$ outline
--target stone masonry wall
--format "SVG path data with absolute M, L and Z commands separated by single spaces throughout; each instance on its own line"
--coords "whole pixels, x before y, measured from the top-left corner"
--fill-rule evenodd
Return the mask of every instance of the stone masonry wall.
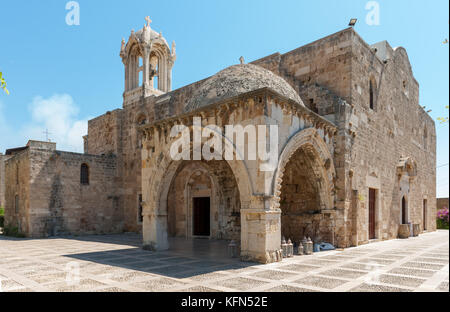
M 0 207 L 4 207 L 5 203 L 5 166 L 6 156 L 1 153 L 0 154 Z
M 118 233 L 123 230 L 123 214 L 117 193 L 118 186 L 117 161 L 115 156 L 98 156 L 56 151 L 56 143 L 29 141 L 27 149 L 11 157 L 6 163 L 6 178 L 8 182 L 6 189 L 6 207 L 5 212 L 6 224 L 12 227 L 18 227 L 20 232 L 30 237 L 44 237 L 69 234 L 87 234 Z M 80 176 L 81 164 L 86 164 L 89 169 L 89 185 L 81 184 Z M 16 196 L 19 204 L 16 210 Z
M 409 222 L 423 224 L 423 203 L 427 199 L 427 229 L 432 231 L 436 228 L 434 220 L 436 205 L 435 169 L 436 165 L 436 138 L 434 122 L 419 104 L 419 86 L 413 75 L 406 51 L 402 48 L 393 49 L 387 45 L 388 55 L 393 55 L 385 63 L 376 54 L 372 47 L 368 46 L 355 32 L 353 36 L 352 81 L 351 103 L 355 107 L 347 117 L 349 130 L 355 133 L 355 137 L 346 148 L 346 169 L 352 170 L 353 175 L 350 187 L 358 192 L 359 209 L 356 222 L 357 226 L 352 232 L 357 233 L 359 243 L 368 242 L 368 197 L 369 188 L 377 189 L 376 220 L 376 237 L 380 239 L 391 239 L 397 237 L 398 225 L 401 219 L 401 194 L 407 192 Z M 412 157 L 417 164 L 417 177 L 410 181 L 408 191 L 401 185 L 395 170 L 401 157 Z M 369 108 L 369 83 L 372 79 L 374 86 L 374 109 Z
M 29 210 L 30 218 L 30 236 L 50 236 L 66 234 L 89 234 L 120 233 L 123 228 L 123 212 L 120 205 L 120 198 L 117 194 L 118 183 L 116 160 L 115 156 L 97 156 L 56 151 L 30 150 L 30 158 L 33 164 L 30 174 L 31 180 L 30 191 L 31 189 Z M 89 185 L 80 184 L 80 169 L 82 164 L 86 164 L 89 169 Z
M 271 70 L 285 79 L 296 89 L 306 106 L 335 124 L 338 128 L 338 132 L 333 141 L 334 147 L 333 160 L 336 172 L 335 186 L 336 190 L 335 211 L 334 221 L 336 228 L 332 238 L 335 238 L 340 247 L 350 247 L 348 215 L 350 210 L 348 198 L 345 164 L 345 145 L 351 136 L 348 132 L 345 122 L 345 112 L 349 110 L 351 95 L 351 82 L 352 38 L 354 30 L 349 28 L 331 35 L 281 55 L 277 54 L 255 61 L 253 64 L 259 65 Z
M 337 200 L 336 205 L 343 227 L 337 229 L 336 237 L 347 246 L 368 242 L 368 193 L 369 187 L 377 189 L 376 227 L 377 237 L 381 239 L 389 239 L 397 237 L 397 228 L 399 221 L 400 186 L 395 173 L 397 164 L 402 156 L 411 157 L 418 163 L 418 177 L 411 186 L 409 203 L 410 211 L 409 221 L 422 224 L 424 199 L 426 200 L 428 221 L 427 230 L 434 229 L 435 200 L 435 146 L 436 142 L 434 122 L 419 105 L 418 98 L 419 86 L 413 75 L 406 51 L 402 48 L 392 49 L 387 42 L 381 42 L 371 46 L 364 42 L 352 28 L 349 28 L 282 55 L 278 53 L 253 62 L 270 70 L 284 78 L 296 88 L 306 106 L 338 125 L 338 134 L 335 138 L 335 156 Z M 375 110 L 369 108 L 369 80 L 374 81 L 375 90 Z M 385 65 L 384 58 L 390 58 Z
M 5 167 L 5 227 L 16 228 L 22 233 L 27 233 L 29 230 L 29 215 L 28 210 L 30 203 L 30 168 L 29 149 L 26 149 L 5 161 Z

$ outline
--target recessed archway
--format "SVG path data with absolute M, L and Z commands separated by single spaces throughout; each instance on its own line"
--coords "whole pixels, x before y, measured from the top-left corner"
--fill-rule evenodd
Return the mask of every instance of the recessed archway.
M 312 155 L 303 148 L 300 148 L 291 158 L 286 166 L 281 189 L 280 201 L 281 217 L 281 229 L 283 237 L 292 239 L 299 242 L 303 236 L 315 236 L 315 224 L 314 215 L 320 214 L 321 207 L 319 191 L 321 182 L 314 172 L 313 165 L 314 160 Z
M 199 237 L 207 237 L 213 239 L 227 239 L 240 240 L 240 194 L 232 171 L 226 161 L 183 161 L 179 166 L 171 182 L 167 197 L 161 199 L 161 204 L 167 203 L 167 213 L 168 233 L 169 237 L 184 237 L 188 238 Z
M 333 161 L 325 143 L 315 129 L 306 129 L 298 133 L 289 140 L 281 155 L 274 181 L 275 206 L 281 208 L 281 231 L 283 236 L 297 242 L 301 240 L 304 236 L 308 236 L 317 241 L 323 241 L 334 243 L 334 216 L 332 212 L 334 205 L 334 170 Z
M 177 138 L 172 138 L 168 140 L 160 141 L 159 140 L 159 129 L 155 130 L 152 135 L 158 137 L 156 141 L 160 144 L 152 148 L 144 145 L 142 160 L 143 159 L 143 175 L 142 185 L 144 198 L 143 207 L 144 222 L 143 223 L 143 230 L 144 248 L 155 250 L 165 250 L 169 248 L 168 237 L 168 211 L 167 200 L 170 190 L 171 183 L 176 175 L 178 170 L 184 161 L 178 160 L 173 160 L 170 154 L 170 147 L 172 143 Z M 253 195 L 253 185 L 244 160 L 232 160 L 228 161 L 222 160 L 217 161 L 227 166 L 235 181 L 237 194 L 236 197 L 241 209 L 248 209 L 250 205 Z M 148 137 L 148 132 L 143 139 L 147 142 L 152 139 Z M 239 211 L 235 213 L 236 220 L 240 220 Z M 235 237 L 240 239 L 242 242 L 242 237 Z M 235 155 L 237 150 L 233 149 Z M 207 163 L 213 163 L 213 161 Z

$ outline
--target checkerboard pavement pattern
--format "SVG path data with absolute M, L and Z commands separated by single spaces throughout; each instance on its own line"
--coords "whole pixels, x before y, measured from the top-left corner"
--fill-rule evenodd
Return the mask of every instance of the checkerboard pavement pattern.
M 263 265 L 255 263 L 244 263 L 226 256 L 226 242 L 203 240 L 195 243 L 195 248 L 179 239 L 178 246 L 188 245 L 186 250 L 180 249 L 161 252 L 151 252 L 140 249 L 141 235 L 132 234 L 68 237 L 48 239 L 19 239 L 0 237 L 0 291 L 9 292 L 179 292 L 394 292 L 449 292 L 449 231 L 438 231 L 403 240 L 395 240 L 379 242 L 348 249 L 316 253 L 310 256 L 295 256 L 278 263 Z

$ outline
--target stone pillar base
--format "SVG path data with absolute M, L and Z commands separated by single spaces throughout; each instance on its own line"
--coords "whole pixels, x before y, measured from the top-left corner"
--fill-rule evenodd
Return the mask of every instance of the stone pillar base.
M 277 262 L 281 262 L 282 260 L 282 251 L 281 249 L 279 250 L 262 253 L 249 253 L 241 254 L 241 261 L 246 262 L 257 262 L 263 264 L 265 264 Z
M 281 211 L 278 209 L 274 210 L 256 209 L 241 209 L 241 261 L 249 261 L 258 262 L 263 264 L 282 261 L 281 244 Z
M 156 251 L 161 251 L 168 250 L 169 248 L 167 229 L 167 219 L 165 215 L 158 215 L 148 214 L 144 215 L 143 226 L 143 249 L 147 250 Z

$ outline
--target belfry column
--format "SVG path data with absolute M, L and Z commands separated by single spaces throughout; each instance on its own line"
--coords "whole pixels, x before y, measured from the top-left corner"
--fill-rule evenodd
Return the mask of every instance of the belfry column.
M 149 46 L 145 46 L 143 50 L 144 50 L 143 60 L 143 82 L 144 90 L 151 89 L 150 80 L 150 72 L 149 74 L 150 66 L 150 57 L 151 45 Z M 147 95 L 146 93 L 145 96 Z
M 167 92 L 170 92 L 172 89 L 172 68 L 174 64 L 175 63 L 171 60 L 168 61 L 167 76 Z
M 166 88 L 167 86 L 167 92 L 170 92 L 172 89 L 172 69 L 176 60 L 176 45 L 174 40 L 172 43 L 172 47 L 170 55 L 168 58 L 167 63 L 167 77 L 166 79 L 167 83 Z

